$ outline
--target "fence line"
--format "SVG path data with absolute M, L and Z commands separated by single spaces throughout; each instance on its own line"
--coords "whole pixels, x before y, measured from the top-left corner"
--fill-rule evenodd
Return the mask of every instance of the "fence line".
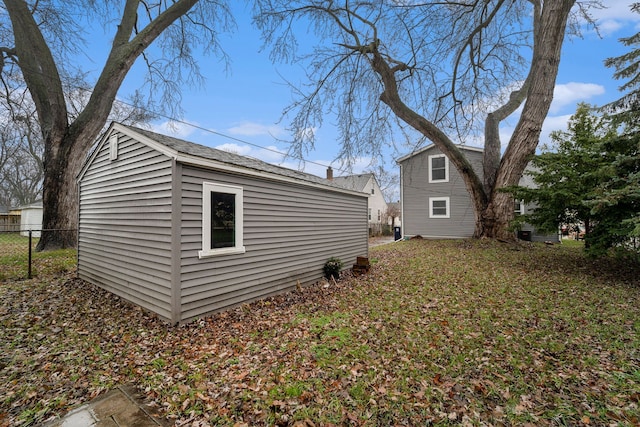
M 49 272 L 56 274 L 75 267 L 77 252 L 75 248 L 41 252 L 34 252 L 42 232 L 53 231 L 67 233 L 72 233 L 75 239 L 78 230 L 48 229 L 18 229 L 12 231 L 0 230 L 0 281 L 25 279 L 31 279 L 34 275 L 45 274 Z
M 8 213 L 0 213 L 0 231 L 5 231 L 12 232 L 19 231 L 20 228 L 21 216 L 20 214 Z

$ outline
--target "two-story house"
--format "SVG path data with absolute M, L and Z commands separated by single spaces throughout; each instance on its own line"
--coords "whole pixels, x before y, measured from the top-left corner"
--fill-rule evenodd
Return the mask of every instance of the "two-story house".
M 474 209 L 463 179 L 447 157 L 433 144 L 418 150 L 396 160 L 400 167 L 401 189 L 401 212 L 403 224 L 403 236 L 409 237 L 419 235 L 426 238 L 468 238 L 473 236 L 475 225 Z M 480 148 L 460 145 L 458 147 L 466 156 L 476 174 L 482 179 L 483 175 L 482 160 L 484 151 Z M 524 224 L 518 235 L 522 239 L 537 241 L 559 241 L 558 235 L 539 234 L 531 225 Z M 533 207 L 517 202 L 513 204 L 515 212 L 522 214 Z M 519 185 L 533 185 L 530 178 L 525 174 Z

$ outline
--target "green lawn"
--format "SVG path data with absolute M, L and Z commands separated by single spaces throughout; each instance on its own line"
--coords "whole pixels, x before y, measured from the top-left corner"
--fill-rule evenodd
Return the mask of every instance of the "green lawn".
M 319 285 L 241 307 L 176 328 L 168 327 L 150 314 L 70 276 L 0 284 L 0 384 L 8 384 L 0 393 L 0 425 L 25 425 L 46 420 L 123 383 L 133 383 L 180 425 L 453 425 L 637 425 L 640 421 L 640 283 L 638 266 L 611 259 L 595 261 L 586 259 L 575 245 L 514 245 L 485 241 L 422 241 L 387 244 L 370 250 L 372 269 L 369 275 L 339 280 L 338 285 Z

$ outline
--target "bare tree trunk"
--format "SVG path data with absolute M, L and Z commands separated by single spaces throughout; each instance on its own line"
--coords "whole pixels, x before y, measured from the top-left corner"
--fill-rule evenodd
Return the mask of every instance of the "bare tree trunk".
M 43 231 L 36 250 L 52 250 L 71 247 L 76 247 L 77 242 L 76 235 L 78 208 L 78 194 L 75 176 L 80 169 L 84 156 L 80 156 L 71 148 L 77 145 L 72 142 L 61 140 L 63 141 L 47 141 L 46 147 L 62 147 L 58 150 L 46 149 L 45 154 L 45 174 L 43 190 Z
M 541 10 L 541 17 L 535 21 L 541 23 L 534 33 L 534 51 L 529 76 L 525 85 L 527 96 L 521 116 L 500 164 L 486 208 L 481 212 L 480 219 L 476 224 L 475 236 L 510 240 L 514 238 L 513 232 L 509 231 L 509 225 L 513 215 L 513 199 L 511 195 L 498 191 L 501 188 L 518 184 L 526 167 L 538 144 L 543 122 L 547 115 L 551 103 L 560 61 L 561 48 L 563 43 L 569 13 L 576 0 L 561 0 L 553 2 L 545 2 Z

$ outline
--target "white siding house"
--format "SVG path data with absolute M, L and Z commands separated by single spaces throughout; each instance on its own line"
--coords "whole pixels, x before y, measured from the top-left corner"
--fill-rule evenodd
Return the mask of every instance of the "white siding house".
M 401 206 L 403 226 L 403 236 L 409 237 L 419 235 L 426 238 L 468 238 L 473 236 L 475 225 L 475 215 L 471 200 L 462 177 L 444 154 L 434 145 L 430 145 L 396 160 L 400 167 L 401 187 Z M 466 156 L 476 174 L 482 179 L 483 175 L 482 163 L 483 150 L 479 148 L 459 145 L 458 147 Z M 524 224 L 519 236 L 535 241 L 559 241 L 558 235 L 539 234 L 531 225 Z M 514 202 L 514 208 L 523 214 L 533 207 Z M 526 173 L 519 185 L 533 185 Z
M 28 236 L 30 230 L 32 230 L 32 235 L 35 237 L 40 237 L 43 221 L 43 206 L 42 199 L 36 202 L 19 208 L 17 209 L 21 211 L 20 218 L 20 225 L 21 235 Z
M 79 226 L 78 271 L 79 277 L 104 288 L 157 314 L 172 323 L 176 324 L 317 281 L 323 277 L 322 267 L 329 258 L 338 257 L 347 265 L 353 264 L 358 256 L 368 256 L 366 207 L 368 195 L 342 188 L 322 178 L 136 128 L 113 123 L 79 173 Z

